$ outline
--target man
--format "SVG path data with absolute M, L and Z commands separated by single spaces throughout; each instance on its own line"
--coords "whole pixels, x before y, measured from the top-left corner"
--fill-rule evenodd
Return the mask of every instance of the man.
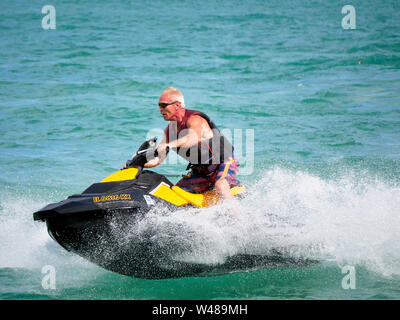
M 236 178 L 236 174 L 239 166 L 238 162 L 233 153 L 233 147 L 227 139 L 222 134 L 208 116 L 198 111 L 185 109 L 183 93 L 175 88 L 171 87 L 164 90 L 159 99 L 159 110 L 165 121 L 170 121 L 165 129 L 163 139 L 157 148 L 158 156 L 145 164 L 145 168 L 155 167 L 164 161 L 170 149 L 172 149 L 189 161 L 189 167 L 192 171 L 175 185 L 192 192 L 197 193 L 201 193 L 214 188 L 221 195 L 223 199 L 234 199 L 229 189 L 240 184 Z

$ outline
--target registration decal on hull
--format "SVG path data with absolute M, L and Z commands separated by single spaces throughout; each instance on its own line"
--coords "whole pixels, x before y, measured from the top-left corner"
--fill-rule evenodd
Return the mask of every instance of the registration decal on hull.
M 101 202 L 110 201 L 127 200 L 131 200 L 131 194 L 121 194 L 117 195 L 113 195 L 101 196 L 102 197 L 97 196 L 93 197 L 93 202 Z
M 148 195 L 143 195 L 146 202 L 149 206 L 154 205 L 154 202 L 152 198 Z

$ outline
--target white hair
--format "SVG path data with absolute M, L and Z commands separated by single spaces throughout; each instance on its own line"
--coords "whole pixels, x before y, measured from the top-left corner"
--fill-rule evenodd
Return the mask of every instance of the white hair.
M 163 91 L 163 95 L 165 93 L 169 93 L 173 96 L 175 100 L 180 102 L 183 109 L 184 108 L 185 108 L 184 96 L 183 96 L 182 92 L 178 89 L 174 87 L 169 87 Z

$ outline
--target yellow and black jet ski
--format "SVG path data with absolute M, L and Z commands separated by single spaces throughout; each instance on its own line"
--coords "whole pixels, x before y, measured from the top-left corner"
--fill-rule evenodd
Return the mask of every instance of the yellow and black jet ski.
M 131 276 L 147 278 L 165 278 L 196 274 L 205 269 L 195 265 L 175 265 L 172 270 L 163 268 L 159 262 L 159 257 L 146 242 L 125 244 L 122 248 L 116 234 L 120 234 L 128 225 L 132 226 L 132 221 L 140 219 L 155 206 L 165 206 L 171 210 L 189 207 L 208 207 L 216 204 L 220 199 L 217 193 L 212 190 L 202 194 L 193 194 L 173 185 L 165 176 L 152 171 L 143 169 L 144 164 L 151 159 L 151 155 L 156 156 L 156 138 L 149 140 L 142 144 L 132 159 L 127 162 L 128 168 L 119 170 L 104 179 L 99 183 L 94 183 L 80 194 L 71 195 L 66 199 L 57 203 L 51 203 L 33 214 L 33 219 L 46 222 L 50 236 L 67 250 L 75 253 L 111 271 Z M 245 186 L 237 186 L 230 190 L 236 196 L 242 194 L 245 190 Z M 121 232 L 114 232 L 119 228 Z
M 145 163 L 156 155 L 156 138 L 142 144 L 132 159 L 127 162 L 127 168 L 115 172 L 98 183 L 93 184 L 80 194 L 75 194 L 60 202 L 50 204 L 33 214 L 34 220 L 46 222 L 49 235 L 64 248 L 106 269 L 121 274 L 140 278 L 153 279 L 173 278 L 187 276 L 205 276 L 277 265 L 307 264 L 307 261 L 283 257 L 280 253 L 263 255 L 239 254 L 228 257 L 222 264 L 205 264 L 176 259 L 176 254 L 180 249 L 173 245 L 173 241 L 167 241 L 162 245 L 153 239 L 160 237 L 159 231 L 147 230 L 137 236 L 131 236 L 148 214 L 159 209 L 176 210 L 192 207 L 201 208 L 216 205 L 220 200 L 218 194 L 212 190 L 202 194 L 193 194 L 173 185 L 165 176 L 152 171 L 143 169 Z M 237 197 L 244 196 L 245 186 L 237 186 L 230 190 Z M 178 237 L 189 230 L 183 225 L 181 230 L 175 230 L 174 234 Z

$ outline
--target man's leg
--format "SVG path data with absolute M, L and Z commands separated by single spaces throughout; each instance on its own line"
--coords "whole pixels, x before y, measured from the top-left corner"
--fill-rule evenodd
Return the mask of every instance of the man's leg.
M 234 197 L 230 190 L 230 186 L 227 180 L 225 179 L 219 179 L 215 184 L 215 190 L 220 194 L 223 199 L 234 199 Z
M 236 179 L 236 175 L 239 165 L 237 160 L 234 156 L 229 158 L 229 160 L 224 162 L 219 166 L 218 171 L 217 178 L 215 184 L 215 190 L 220 194 L 223 199 L 234 199 L 234 197 L 230 191 L 231 187 L 241 184 Z

